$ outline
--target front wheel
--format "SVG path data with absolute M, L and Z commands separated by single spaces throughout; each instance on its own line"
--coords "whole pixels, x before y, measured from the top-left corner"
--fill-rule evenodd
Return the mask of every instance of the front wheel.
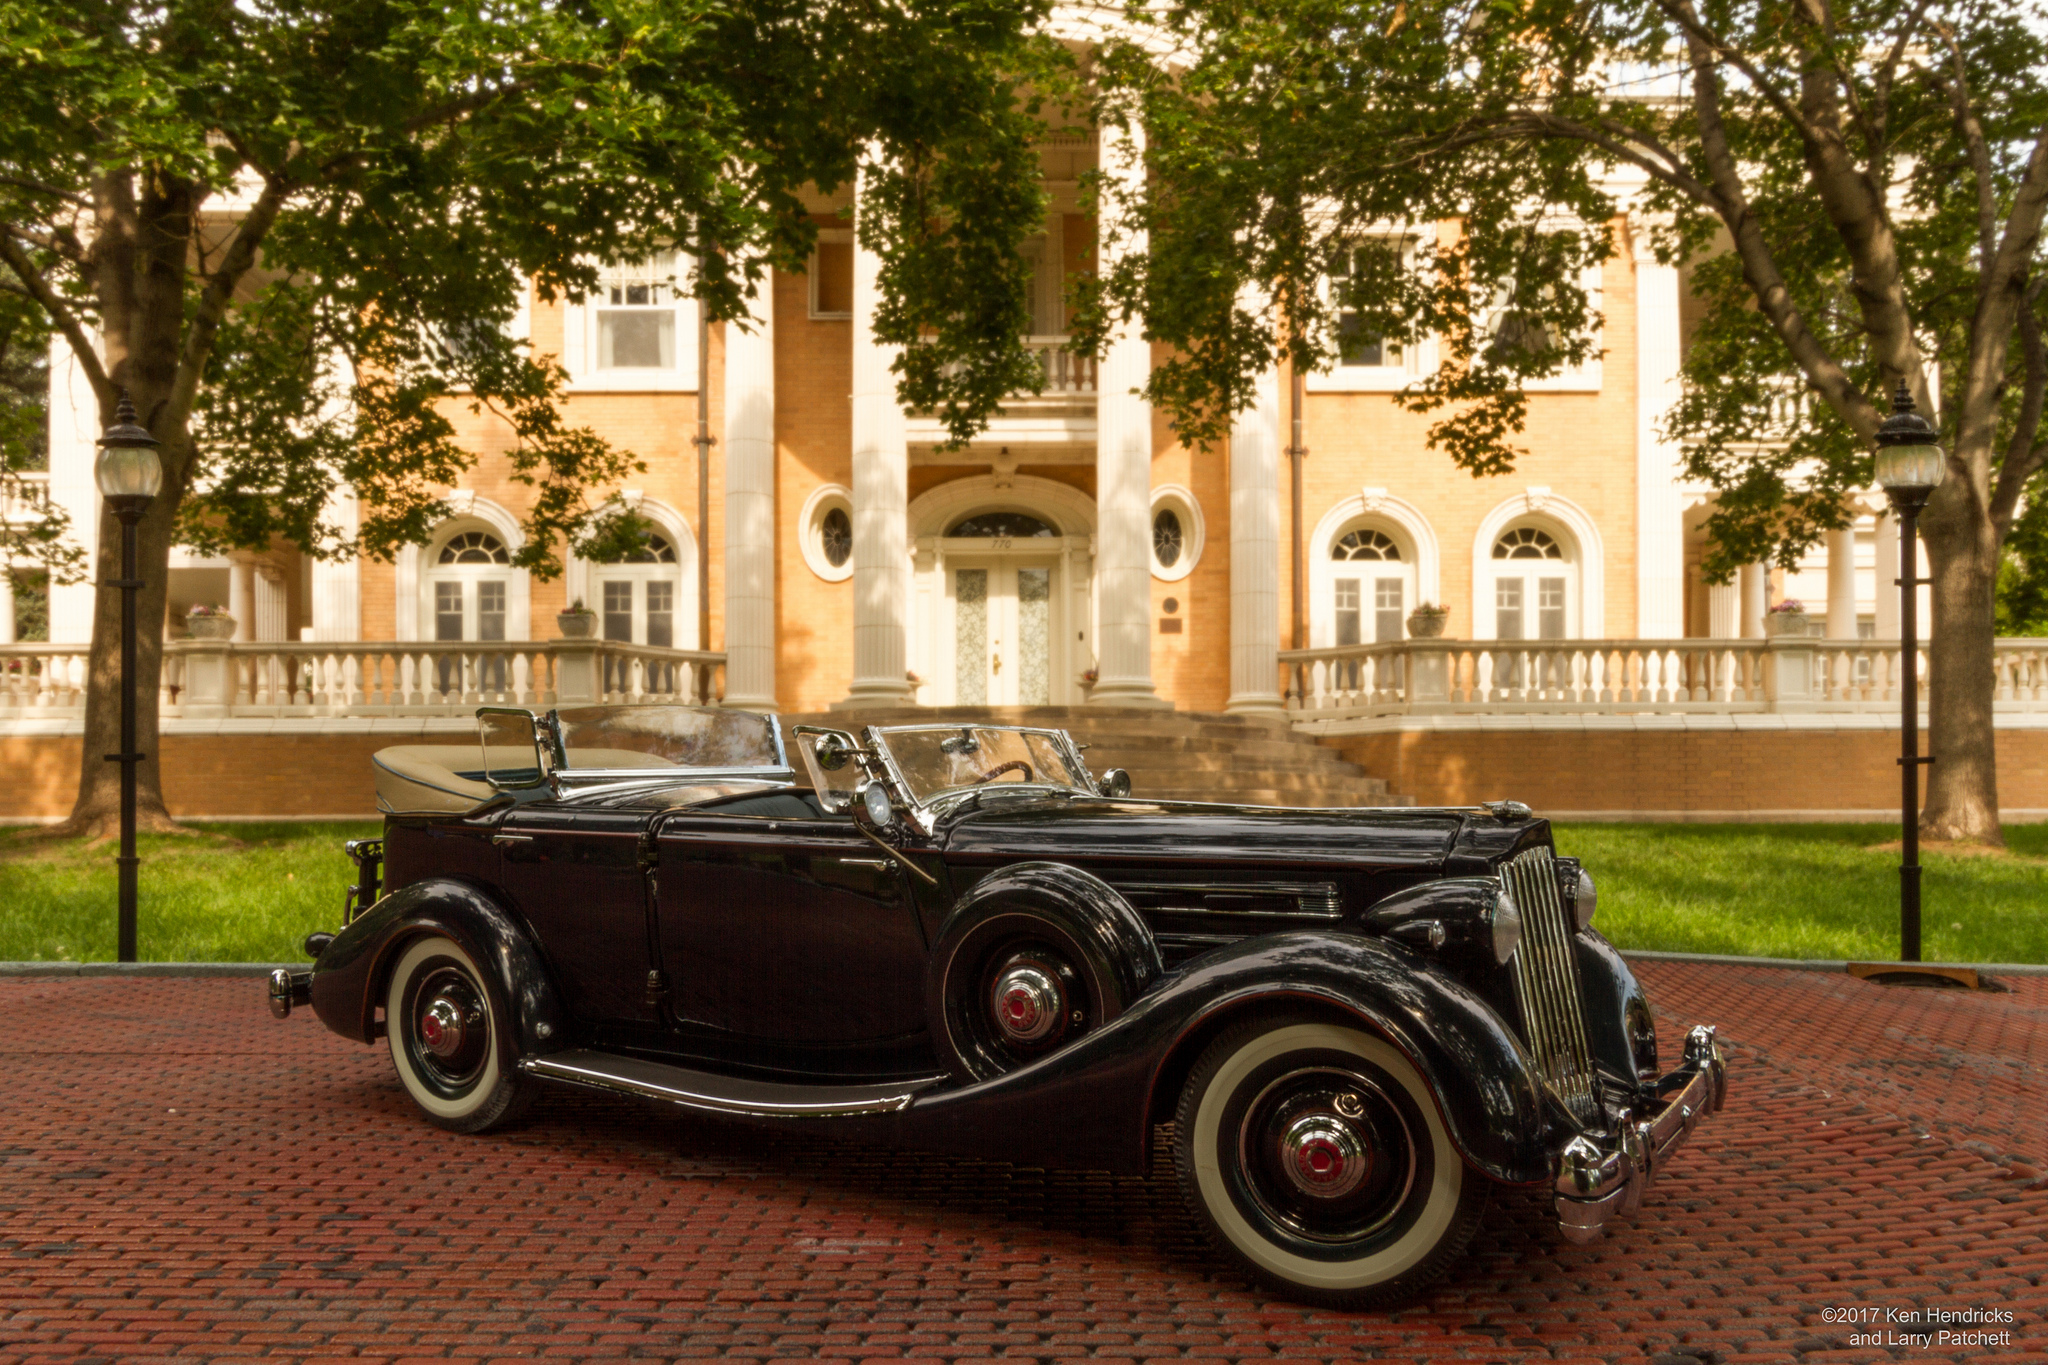
M 1309 1018 L 1254 1019 L 1230 1028 L 1205 1051 L 1184 1088 L 1176 1116 L 1174 1156 L 1183 1197 L 1222 1253 L 1291 1298 L 1346 1309 L 1392 1306 L 1411 1297 L 1444 1273 L 1470 1240 L 1489 1201 L 1489 1182 L 1466 1169 L 1452 1144 L 1429 1088 L 1407 1059 L 1386 1041 L 1344 1024 Z
M 443 935 L 413 939 L 404 949 L 390 977 L 386 1001 L 386 1034 L 397 1073 L 412 1099 L 431 1122 L 456 1132 L 480 1132 L 516 1118 L 532 1100 L 533 1084 L 517 1072 L 501 1040 L 500 1004 L 487 976 L 463 947 Z

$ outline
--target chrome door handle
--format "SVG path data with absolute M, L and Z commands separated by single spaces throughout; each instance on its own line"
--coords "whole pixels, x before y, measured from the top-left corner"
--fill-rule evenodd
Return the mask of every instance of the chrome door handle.
M 516 834 L 507 834 L 501 833 L 492 835 L 492 844 L 499 846 L 504 846 L 530 843 L 534 840 L 532 836 Z
M 895 865 L 891 861 L 884 859 L 846 858 L 837 859 L 844 866 L 860 867 L 880 871 L 892 870 Z

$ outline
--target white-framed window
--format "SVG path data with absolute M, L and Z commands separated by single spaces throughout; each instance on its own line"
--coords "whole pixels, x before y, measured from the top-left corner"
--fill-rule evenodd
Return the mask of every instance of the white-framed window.
M 1491 601 L 1495 640 L 1560 640 L 1578 637 L 1578 563 L 1567 542 L 1547 528 L 1527 523 L 1508 527 L 1496 539 L 1491 552 Z
M 853 533 L 851 492 L 843 486 L 829 483 L 814 490 L 802 507 L 799 522 L 799 541 L 807 566 L 820 578 L 829 582 L 842 582 L 853 575 Z
M 809 316 L 814 319 L 848 319 L 852 317 L 855 243 L 853 231 L 843 229 L 827 229 L 818 231 L 808 270 Z
M 1151 514 L 1152 576 L 1163 581 L 1182 581 L 1194 570 L 1202 555 L 1205 539 L 1204 519 L 1198 502 L 1191 490 L 1179 485 L 1161 485 L 1154 488 L 1151 497 Z
M 1337 307 L 1333 343 L 1338 353 L 1331 369 L 1305 375 L 1305 387 L 1315 391 L 1394 392 L 1432 371 L 1439 361 L 1436 339 L 1427 337 L 1403 344 L 1372 333 L 1359 313 L 1341 307 L 1345 290 L 1361 269 L 1361 258 L 1367 253 L 1397 251 L 1402 269 L 1413 270 L 1418 251 L 1429 235 L 1416 232 L 1374 233 L 1339 255 L 1338 263 L 1324 283 L 1329 298 Z
M 1332 540 L 1327 563 L 1322 568 L 1328 579 L 1332 615 L 1326 627 L 1330 643 L 1337 646 L 1398 642 L 1406 637 L 1406 617 L 1415 605 L 1415 559 L 1387 528 L 1361 522 L 1347 528 Z
M 601 637 L 607 640 L 668 648 L 676 647 L 678 596 L 681 576 L 677 551 L 672 541 L 658 530 L 647 533 L 640 548 L 621 563 L 592 564 L 587 572 L 595 584 Z
M 1517 300 L 1514 280 L 1503 281 L 1474 313 L 1473 322 L 1479 333 L 1474 350 L 1481 363 L 1498 353 L 1513 349 L 1545 350 L 1551 343 L 1547 328 L 1533 315 L 1525 300 Z M 1580 278 L 1594 330 L 1595 354 L 1583 364 L 1568 365 L 1555 375 L 1527 378 L 1522 383 L 1527 392 L 1598 392 L 1602 385 L 1602 362 L 1597 349 L 1604 320 L 1604 296 L 1601 266 L 1588 266 Z
M 564 316 L 564 367 L 570 372 L 572 389 L 603 391 L 693 391 L 696 383 L 697 322 L 695 301 L 688 296 L 689 259 L 678 252 L 658 252 L 640 261 L 608 264 L 601 269 L 597 288 L 586 298 L 566 304 Z

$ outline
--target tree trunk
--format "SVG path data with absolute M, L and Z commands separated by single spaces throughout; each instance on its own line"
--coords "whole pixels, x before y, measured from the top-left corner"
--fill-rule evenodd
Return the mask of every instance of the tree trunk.
M 120 753 L 121 643 L 121 590 L 102 586 L 97 593 L 87 677 L 82 762 L 78 796 L 70 817 L 49 832 L 58 835 L 113 836 L 119 831 L 121 768 L 105 756 Z M 162 494 L 154 500 L 138 526 L 137 577 L 144 583 L 137 593 L 137 748 L 146 758 L 137 767 L 138 829 L 161 832 L 175 830 L 161 795 L 158 701 L 167 595 L 168 552 L 176 502 L 169 477 Z M 99 544 L 94 558 L 96 583 L 108 584 L 121 578 L 122 527 L 112 513 L 102 508 L 99 520 Z
M 1998 534 L 1963 480 L 1950 478 L 1931 501 L 1922 522 L 1930 561 L 1932 616 L 1929 646 L 1927 753 L 1935 759 L 1928 766 L 1921 834 L 1928 839 L 1967 839 L 2003 846 L 1998 803 L 1993 707 L 1994 689 L 1995 588 L 2000 548 Z M 1880 566 L 1879 583 L 1883 590 L 1893 576 L 1888 566 Z

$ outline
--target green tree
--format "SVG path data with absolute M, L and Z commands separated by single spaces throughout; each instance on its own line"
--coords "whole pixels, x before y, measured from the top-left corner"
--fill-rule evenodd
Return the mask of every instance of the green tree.
M 1103 59 L 1106 116 L 1143 119 L 1150 141 L 1150 183 L 1120 201 L 1128 224 L 1151 238 L 1089 298 L 1093 328 L 1136 311 L 1181 357 L 1156 371 L 1153 391 L 1195 435 L 1215 435 L 1283 337 L 1297 365 L 1327 363 L 1343 324 L 1394 339 L 1442 334 L 1447 363 L 1400 400 L 1440 416 L 1430 439 L 1474 475 L 1508 469 L 1524 411 L 1521 383 L 1595 349 L 1577 272 L 1604 249 L 1616 174 L 1638 177 L 1663 258 L 1688 261 L 1706 310 L 1686 363 L 1686 394 L 1671 420 L 1693 472 L 1719 489 L 1709 573 L 1768 556 L 1786 564 L 1846 516 L 1844 494 L 1869 484 L 1871 443 L 1900 379 L 1942 426 L 1950 474 L 1923 517 L 1934 581 L 1928 833 L 2000 841 L 1992 725 L 1994 584 L 2020 492 L 2048 455 L 2040 420 L 2048 375 L 2039 237 L 2048 196 L 2048 19 L 2039 7 L 1972 0 L 1534 0 L 1191 0 L 1129 11 L 1144 37 L 1114 46 Z M 1387 225 L 1457 219 L 1465 232 L 1404 269 L 1387 248 Z M 1368 266 L 1342 271 L 1343 255 L 1363 242 Z
M 903 343 L 902 392 L 967 434 L 1034 369 L 1021 341 L 1030 314 L 1022 242 L 1041 220 L 1033 112 L 1019 93 L 1060 51 L 1032 35 L 1044 0 L 907 0 L 896 4 L 681 0 L 249 0 L 0 0 L 0 75 L 10 107 L 0 139 L 0 299 L 66 339 L 108 419 L 125 389 L 162 445 L 165 485 L 142 524 L 142 620 L 161 619 L 171 543 L 261 545 L 282 534 L 319 556 L 383 555 L 429 534 L 442 490 L 471 464 L 448 419 L 462 403 L 501 414 L 515 434 L 514 474 L 535 490 L 519 563 L 542 577 L 559 570 L 562 545 L 587 531 L 592 487 L 617 480 L 637 462 L 562 418 L 559 368 L 508 340 L 504 327 L 527 280 L 547 299 L 592 289 L 599 264 L 675 247 L 701 263 L 679 284 L 719 318 L 738 317 L 764 269 L 802 266 L 814 236 L 806 195 L 845 185 L 865 163 L 859 232 L 883 256 L 881 338 Z M 117 606 L 105 593 L 95 623 L 84 751 L 114 747 Z M 117 791 L 110 765 L 90 762 L 69 828 L 101 828 Z M 344 485 L 361 500 L 360 531 L 345 537 L 324 511 Z M 146 632 L 138 690 L 155 695 L 161 643 Z M 142 769 L 145 814 L 164 821 L 154 761 Z M 101 525 L 101 573 L 119 540 L 110 516 Z M 154 713 L 144 716 L 142 748 L 156 752 Z

